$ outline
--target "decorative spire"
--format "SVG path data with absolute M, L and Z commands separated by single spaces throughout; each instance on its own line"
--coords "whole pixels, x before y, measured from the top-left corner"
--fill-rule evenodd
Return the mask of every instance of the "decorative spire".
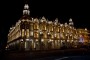
M 29 7 L 28 4 L 25 4 L 24 9 L 26 10 L 27 9 L 28 11 Z
M 23 15 L 30 15 L 29 6 L 30 5 L 26 4 L 24 6 Z
M 73 20 L 72 22 L 72 18 L 70 18 L 69 21 L 69 25 L 72 26 L 74 25 Z
M 65 26 L 66 28 L 68 25 L 66 21 Z
M 71 19 L 70 17 L 69 22 L 72 22 L 72 18 Z
M 58 18 L 57 19 L 56 17 L 55 22 L 58 23 Z
M 46 20 L 44 16 L 43 15 L 42 20 Z
M 87 31 L 87 28 L 85 28 L 85 31 Z

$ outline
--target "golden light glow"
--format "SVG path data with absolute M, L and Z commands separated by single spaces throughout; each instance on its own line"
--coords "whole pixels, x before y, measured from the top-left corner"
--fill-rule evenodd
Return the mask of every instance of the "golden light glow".
M 88 44 L 89 38 L 88 34 L 90 34 L 88 30 L 86 29 L 88 28 L 82 29 L 76 29 L 74 26 L 74 24 L 71 18 L 70 17 L 69 23 L 66 23 L 62 24 L 57 20 L 59 19 L 55 19 L 55 21 L 50 21 L 48 20 L 44 17 L 40 18 L 42 19 L 35 18 L 29 19 L 30 18 L 27 16 L 28 14 L 29 15 L 29 11 L 30 12 L 28 8 L 30 7 L 27 5 L 25 5 L 24 8 L 23 13 L 25 16 L 26 17 L 28 17 L 28 18 L 22 18 L 17 22 L 16 21 L 16 25 L 11 27 L 10 28 L 8 36 L 8 44 L 9 48 L 11 46 L 12 48 L 12 44 L 14 46 L 18 40 L 18 43 L 17 43 L 20 49 L 22 48 L 36 50 L 34 49 L 38 50 L 47 48 L 50 49 L 52 49 L 52 47 L 55 49 L 59 48 L 63 46 L 63 44 L 67 44 L 67 41 L 70 45 L 72 43 L 76 43 L 77 40 L 77 45 L 81 37 L 84 41 L 83 43 L 87 42 Z M 25 14 L 27 14 L 26 16 Z
M 22 36 L 23 38 L 25 34 L 25 30 L 23 29 L 22 29 Z
M 26 36 L 28 39 L 30 35 L 29 34 L 29 29 L 27 29 L 26 33 L 27 31 Z

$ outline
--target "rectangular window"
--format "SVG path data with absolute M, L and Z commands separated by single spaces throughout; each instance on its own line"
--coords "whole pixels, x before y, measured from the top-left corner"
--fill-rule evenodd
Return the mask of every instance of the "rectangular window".
M 31 22 L 30 26 L 30 30 L 33 30 L 33 24 Z
M 46 27 L 45 25 L 45 29 L 46 31 Z
M 23 29 L 22 29 L 22 36 L 23 38 L 25 34 L 25 30 Z
M 27 29 L 26 32 L 26 37 L 29 38 L 29 29 Z
M 35 32 L 34 35 L 35 38 L 38 38 L 39 37 L 38 33 Z
M 53 31 L 53 25 L 51 28 L 51 31 Z
M 33 31 L 30 31 L 30 36 L 33 36 Z
M 54 35 L 52 31 L 51 34 L 51 38 L 54 38 Z
M 47 38 L 47 34 L 45 32 L 44 37 L 45 38 Z
M 57 33 L 57 37 L 59 40 L 60 36 L 59 33 Z
M 39 26 L 36 22 L 34 25 L 34 29 L 39 29 Z

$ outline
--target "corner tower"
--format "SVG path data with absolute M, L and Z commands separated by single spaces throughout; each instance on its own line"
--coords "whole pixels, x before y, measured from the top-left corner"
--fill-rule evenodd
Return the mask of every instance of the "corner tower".
M 29 5 L 27 4 L 25 4 L 24 7 L 23 11 L 23 15 L 30 15 Z
M 23 14 L 23 16 L 19 19 L 22 20 L 31 20 L 30 15 L 29 5 L 27 3 L 24 5 Z

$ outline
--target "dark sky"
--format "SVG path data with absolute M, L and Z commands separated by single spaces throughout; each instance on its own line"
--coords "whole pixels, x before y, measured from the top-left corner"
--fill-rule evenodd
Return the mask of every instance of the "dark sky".
M 73 19 L 75 27 L 79 28 L 83 28 L 88 27 L 86 28 L 90 29 L 89 25 L 90 23 L 90 3 L 87 1 L 88 2 L 84 1 L 78 1 L 74 0 L 76 1 L 72 1 L 66 0 L 67 1 L 61 0 L 28 0 L 28 3 L 30 7 L 30 13 L 31 11 L 30 16 L 33 17 L 40 17 L 44 16 L 49 19 L 51 20 L 55 20 L 53 19 L 58 18 L 61 23 L 69 22 L 68 21 L 70 17 Z M 1 38 L 0 42 L 4 42 L 5 43 L 7 39 L 7 35 L 10 27 L 16 23 L 22 16 L 23 7 L 25 3 L 25 0 L 2 0 L 4 1 L 0 2 L 1 3 L 3 4 L 0 4 L 0 17 L 1 15 L 0 19 L 1 17 L 0 22 L 1 20 L 0 25 L 0 40 Z

